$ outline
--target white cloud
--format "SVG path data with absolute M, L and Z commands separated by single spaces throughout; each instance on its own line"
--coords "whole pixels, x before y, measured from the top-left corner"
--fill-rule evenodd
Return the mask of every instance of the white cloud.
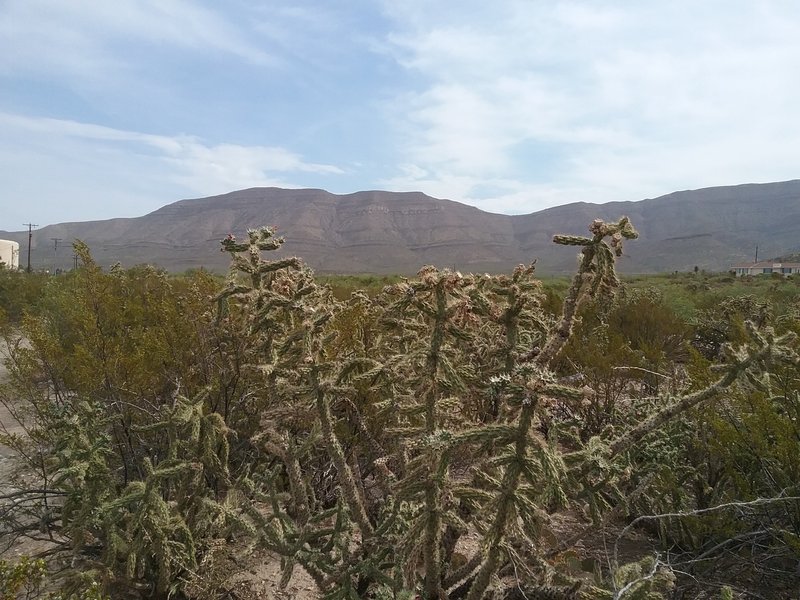
M 258 146 L 250 147 L 232 144 L 223 144 L 207 146 L 195 140 L 182 145 L 180 152 L 172 153 L 166 160 L 177 167 L 177 181 L 184 183 L 188 187 L 202 193 L 216 193 L 250 187 L 277 185 L 285 187 L 298 187 L 275 179 L 275 174 L 294 173 L 342 174 L 342 170 L 335 166 L 305 162 L 297 155 L 283 148 Z
M 388 182 L 435 191 L 453 199 L 526 211 L 571 200 L 634 200 L 684 188 L 798 178 L 796 159 L 800 130 L 795 110 L 800 100 L 800 81 L 790 74 L 800 72 L 800 4 L 786 1 L 763 2 L 651 3 L 569 1 L 540 3 L 517 1 L 487 4 L 467 0 L 452 15 L 444 3 L 412 2 L 387 4 L 386 12 L 395 21 L 388 47 L 398 62 L 423 83 L 424 88 L 392 106 L 403 144 L 403 160 L 417 171 L 404 170 Z
M 174 200 L 180 194 L 213 195 L 247 187 L 265 186 L 300 187 L 290 179 L 302 173 L 337 175 L 344 172 L 336 166 L 309 162 L 285 148 L 270 146 L 247 146 L 228 143 L 210 144 L 194 136 L 166 136 L 116 129 L 89 123 L 0 113 L 0 128 L 5 133 L 0 142 L 0 175 L 13 198 L 37 198 L 42 215 L 35 217 L 46 223 L 107 216 L 136 215 Z M 68 214 L 69 206 L 59 205 L 65 197 L 79 199 L 93 208 L 83 208 L 79 218 Z M 0 227 L 14 227 L 13 221 Z
M 136 198 L 155 208 L 184 194 L 211 194 L 254 185 L 333 185 L 343 192 L 379 185 L 400 189 L 415 189 L 501 212 L 525 212 L 569 201 L 634 200 L 683 188 L 796 178 L 800 128 L 796 114 L 800 101 L 800 4 L 796 0 L 633 2 L 625 0 L 516 0 L 444 2 L 440 0 L 384 0 L 380 16 L 371 0 L 324 4 L 311 0 L 213 3 L 208 0 L 6 0 L 0 3 L 0 72 L 4 93 L 0 103 L 0 177 L 7 198 L 68 198 L 77 204 L 88 198 L 114 216 L 113 201 L 128 207 L 123 214 L 141 214 Z M 151 134 L 175 129 L 192 131 L 195 136 Z M 21 117 L 18 113 L 65 117 L 60 119 Z M 24 217 L 51 221 L 59 216 Z
M 131 51 L 131 42 L 144 43 L 155 49 L 162 47 L 179 48 L 206 53 L 221 53 L 231 55 L 255 65 L 275 64 L 279 61 L 251 41 L 248 32 L 226 19 L 224 15 L 185 0 L 115 0 L 111 2 L 98 2 L 94 0 L 9 0 L 0 6 L 0 72 L 29 74 L 36 73 L 69 81 L 74 85 L 79 82 L 101 82 L 103 78 L 116 77 L 136 62 L 138 51 Z
M 226 143 L 214 145 L 207 145 L 194 136 L 166 136 L 121 130 L 94 124 L 48 118 L 36 118 L 4 113 L 0 113 L 0 125 L 45 135 L 53 138 L 72 137 L 103 142 L 128 142 L 137 143 L 157 152 L 155 158 L 180 166 L 191 174 L 208 168 L 219 173 L 221 181 L 227 181 L 238 174 L 249 173 L 249 179 L 256 180 L 265 172 L 307 172 L 335 174 L 344 172 L 336 166 L 304 162 L 300 156 L 281 147 L 247 146 Z

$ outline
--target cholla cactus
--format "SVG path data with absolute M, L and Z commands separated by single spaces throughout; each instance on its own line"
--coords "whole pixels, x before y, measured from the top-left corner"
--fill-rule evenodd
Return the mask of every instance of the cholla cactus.
M 387 289 L 388 304 L 377 306 L 378 331 L 367 347 L 337 345 L 331 324 L 349 310 L 375 310 L 362 296 L 348 306 L 336 303 L 314 284 L 310 273 L 297 259 L 263 260 L 259 252 L 280 246 L 270 229 L 250 231 L 248 245 L 226 240 L 222 245 L 235 256 L 233 265 L 250 278 L 247 284 L 233 278 L 221 298 L 241 303 L 249 316 L 255 362 L 271 398 L 265 402 L 264 429 L 253 441 L 282 462 L 292 506 L 279 494 L 277 472 L 268 479 L 271 508 L 282 527 L 262 523 L 266 544 L 304 565 L 324 591 L 334 595 L 352 587 L 369 589 L 372 579 L 398 591 L 419 586 L 425 598 L 446 598 L 452 589 L 464 586 L 472 600 L 482 599 L 501 565 L 513 555 L 511 540 L 521 538 L 535 546 L 547 509 L 564 505 L 564 465 L 555 446 L 531 428 L 539 412 L 547 410 L 551 398 L 578 398 L 586 392 L 560 385 L 548 367 L 570 333 L 581 298 L 614 285 L 613 256 L 621 251 L 621 237 L 636 237 L 626 218 L 617 224 L 593 223 L 594 238 L 556 238 L 565 243 L 585 245 L 581 267 L 570 292 L 562 320 L 551 329 L 538 310 L 539 286 L 530 267 L 521 266 L 509 277 L 474 277 L 426 266 L 416 279 Z M 483 549 L 458 570 L 449 565 L 458 536 L 474 528 L 485 533 Z M 331 509 L 309 478 L 309 467 L 325 468 L 325 456 L 336 475 L 338 497 Z M 475 389 L 493 395 L 491 411 L 472 415 L 464 408 Z M 362 412 L 392 408 L 381 432 L 370 428 Z M 495 384 L 475 386 L 478 375 L 495 378 Z M 367 481 L 381 493 L 378 503 L 367 492 Z M 470 478 L 464 479 L 463 467 L 478 460 Z M 366 445 L 346 443 L 364 437 Z M 479 425 L 488 418 L 496 422 L 488 427 Z M 319 510 L 330 517 L 311 518 Z M 355 530 L 360 543 L 353 548 Z
M 622 217 L 618 223 L 606 223 L 596 219 L 589 228 L 593 235 L 592 238 L 577 236 L 555 235 L 553 241 L 558 244 L 584 247 L 579 257 L 579 267 L 564 303 L 562 319 L 558 327 L 550 337 L 542 352 L 537 358 L 538 364 L 549 365 L 570 337 L 580 303 L 589 295 L 596 295 L 603 292 L 608 293 L 619 284 L 615 270 L 615 257 L 621 256 L 623 251 L 623 239 L 636 239 L 638 235 L 627 217 Z M 604 239 L 610 235 L 610 242 Z
M 216 412 L 204 394 L 174 395 L 151 412 L 153 423 L 131 425 L 127 431 L 143 440 L 158 439 L 158 451 L 137 450 L 137 460 L 120 463 L 141 470 L 120 484 L 104 457 L 116 451 L 107 431 L 115 416 L 100 410 L 95 435 L 87 435 L 92 408 L 75 400 L 72 420 L 53 416 L 66 431 L 53 452 L 56 485 L 66 501 L 44 525 L 60 519 L 76 555 L 87 552 L 88 540 L 101 540 L 106 568 L 117 576 L 152 579 L 161 594 L 176 592 L 184 579 L 202 588 L 201 570 L 224 538 L 236 535 L 282 556 L 284 585 L 298 566 L 307 571 L 325 599 L 420 597 L 429 600 L 535 597 L 591 600 L 658 596 L 657 583 L 669 586 L 671 574 L 659 564 L 613 565 L 612 579 L 603 590 L 560 570 L 560 558 L 579 538 L 548 541 L 553 515 L 568 507 L 597 523 L 625 513 L 626 501 L 646 492 L 647 480 L 631 477 L 630 450 L 674 418 L 736 384 L 772 394 L 768 373 L 775 363 L 796 364 L 792 334 L 777 336 L 769 329 L 748 328 L 749 344 L 723 350 L 726 358 L 719 379 L 703 389 L 652 403 L 660 408 L 639 422 L 634 417 L 587 440 L 570 438 L 554 416 L 561 402 L 584 403 L 593 391 L 568 385 L 555 374 L 557 359 L 573 332 L 583 300 L 593 297 L 601 304 L 618 283 L 613 266 L 625 240 L 637 237 L 627 217 L 616 223 L 593 222 L 590 237 L 555 236 L 555 243 L 581 246 L 580 262 L 558 319 L 544 317 L 533 265 L 520 265 L 509 276 L 467 275 L 426 266 L 416 277 L 386 288 L 376 299 L 360 293 L 338 302 L 298 257 L 270 260 L 264 253 L 279 249 L 283 242 L 272 228 L 251 229 L 242 243 L 230 236 L 221 245 L 232 257 L 231 275 L 219 296 L 220 362 L 230 358 L 223 344 L 235 344 L 236 361 L 225 362 L 214 375 L 235 378 L 241 396 L 236 426 Z M 508 567 L 519 580 L 511 588 L 503 578 Z M 659 566 L 646 586 L 635 581 Z M 477 548 L 464 543 L 466 534 L 480 538 Z
M 252 230 L 241 243 L 230 235 L 221 245 L 233 257 L 230 278 L 219 296 L 213 358 L 185 370 L 185 379 L 202 372 L 184 398 L 179 381 L 135 406 L 108 381 L 113 363 L 98 361 L 104 376 L 86 368 L 89 398 L 73 392 L 67 377 L 40 386 L 18 376 L 16 389 L 36 411 L 37 468 L 45 475 L 44 488 L 12 492 L 0 523 L 13 533 L 33 527 L 63 536 L 75 558 L 103 555 L 101 578 L 116 583 L 150 581 L 160 595 L 218 587 L 202 573 L 226 539 L 237 538 L 281 555 L 284 585 L 298 566 L 308 571 L 324 598 L 422 598 L 429 600 L 508 598 L 599 599 L 657 597 L 671 584 L 670 569 L 653 561 L 613 566 L 604 586 L 594 586 L 563 569 L 565 554 L 581 537 L 580 533 L 553 543 L 549 530 L 554 515 L 566 508 L 598 525 L 625 514 L 630 502 L 648 494 L 649 478 L 634 472 L 634 451 L 678 416 L 735 386 L 770 397 L 776 394 L 770 372 L 780 362 L 788 372 L 797 365 L 793 334 L 777 335 L 767 327 L 746 327 L 747 344 L 721 347 L 720 377 L 701 390 L 652 400 L 649 415 L 630 414 L 588 439 L 571 437 L 556 415 L 561 402 L 585 403 L 594 391 L 569 385 L 557 376 L 555 365 L 578 320 L 583 300 L 593 297 L 601 305 L 617 284 L 614 266 L 624 240 L 637 237 L 628 219 L 613 223 L 593 222 L 590 237 L 555 236 L 555 243 L 581 246 L 580 262 L 558 319 L 544 317 L 533 265 L 519 266 L 509 276 L 469 275 L 428 267 L 372 299 L 362 292 L 338 302 L 297 257 L 270 260 L 264 253 L 279 249 L 283 242 L 271 227 Z M 37 375 L 58 362 L 57 347 L 42 326 L 28 330 L 32 345 L 46 351 L 37 362 L 32 350 L 19 349 L 20 366 Z M 89 269 L 83 270 L 87 297 L 97 297 L 105 284 L 123 284 L 127 272 L 116 268 L 107 281 L 80 246 Z M 90 332 L 75 345 L 104 344 L 104 330 L 87 317 Z M 236 404 L 235 418 L 229 420 L 228 400 Z M 166 289 L 151 273 L 148 281 Z M 464 540 L 478 536 L 477 548 Z M 517 579 L 508 586 L 507 570 Z

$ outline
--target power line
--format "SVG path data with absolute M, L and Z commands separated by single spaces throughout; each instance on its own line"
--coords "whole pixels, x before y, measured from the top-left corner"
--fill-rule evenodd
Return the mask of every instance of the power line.
M 29 231 L 28 243 L 27 266 L 27 272 L 30 273 L 31 271 L 31 252 L 32 230 L 34 227 L 38 227 L 38 224 L 27 223 L 23 225 L 28 227 Z

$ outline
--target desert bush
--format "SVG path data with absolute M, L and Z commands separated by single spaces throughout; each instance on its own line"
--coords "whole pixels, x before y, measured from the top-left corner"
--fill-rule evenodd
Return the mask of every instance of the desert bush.
M 688 361 L 690 329 L 666 304 L 660 292 L 653 288 L 635 288 L 631 290 L 624 289 L 612 299 L 586 302 L 581 312 L 581 319 L 555 365 L 557 372 L 561 375 L 588 385 L 594 392 L 591 398 L 576 405 L 564 404 L 560 418 L 579 428 L 582 440 L 597 435 L 607 426 L 621 421 L 619 411 L 630 411 L 631 399 L 657 395 L 663 392 L 674 393 L 682 387 L 684 378 L 683 365 Z
M 152 589 L 165 594 L 180 587 L 180 576 L 195 566 L 205 547 L 197 539 L 207 535 L 210 505 L 223 495 L 228 465 L 228 424 L 245 427 L 246 436 L 252 432 L 231 358 L 235 353 L 225 328 L 216 326 L 209 299 L 219 286 L 201 272 L 185 279 L 173 279 L 151 267 L 102 271 L 92 260 L 87 248 L 75 246 L 83 265 L 73 276 L 59 280 L 40 305 L 40 314 L 26 316 L 18 330 L 4 329 L 10 356 L 8 377 L 0 390 L 0 400 L 24 429 L 24 435 L 2 435 L 2 442 L 16 449 L 31 469 L 19 472 L 3 527 L 4 539 L 9 543 L 22 536 L 48 543 L 51 552 L 68 552 L 89 562 L 81 563 L 111 589 Z
M 103 594 L 99 585 L 89 577 L 82 577 L 67 591 L 56 592 L 47 590 L 48 585 L 48 569 L 44 559 L 33 559 L 29 556 L 23 555 L 14 562 L 10 562 L 4 559 L 0 559 L 0 600 L 30 600 L 42 598 L 48 600 L 107 600 L 107 596 Z
M 53 279 L 48 275 L 40 273 L 26 273 L 22 271 L 8 269 L 0 266 L 0 309 L 12 323 L 19 323 L 25 312 L 35 312 L 39 303 L 46 294 L 46 289 Z
M 792 331 L 782 335 L 744 323 L 745 345 L 720 345 L 718 371 L 690 389 L 642 380 L 649 391 L 628 399 L 629 409 L 587 429 L 563 417 L 564 407 L 591 407 L 601 387 L 564 378 L 558 367 L 574 338 L 601 352 L 617 348 L 597 372 L 631 360 L 656 373 L 683 359 L 682 329 L 652 294 L 636 294 L 611 302 L 618 283 L 613 266 L 624 241 L 637 235 L 625 217 L 616 223 L 593 222 L 590 236 L 555 236 L 556 243 L 581 247 L 580 263 L 557 318 L 541 308 L 549 303 L 530 265 L 503 276 L 474 276 L 426 266 L 416 278 L 388 284 L 380 294 L 354 293 L 340 300 L 297 258 L 270 260 L 268 253 L 283 244 L 270 227 L 254 230 L 241 242 L 231 236 L 222 242 L 233 266 L 222 291 L 201 273 L 175 281 L 152 269 L 100 271 L 84 247 L 77 247 L 84 263 L 73 289 L 52 297 L 47 313 L 22 324 L 30 347 L 12 341 L 11 378 L 1 398 L 27 426 L 27 437 L 6 437 L 27 459 L 37 477 L 5 498 L 4 534 L 44 538 L 111 589 L 152 597 L 222 596 L 230 588 L 210 566 L 220 544 L 265 549 L 282 556 L 284 585 L 298 566 L 306 570 L 325 599 L 418 596 L 429 599 L 512 597 L 519 591 L 532 598 L 656 598 L 675 584 L 668 564 L 656 556 L 601 572 L 568 568 L 567 554 L 588 530 L 635 510 L 637 498 L 653 499 L 662 486 L 683 484 L 663 479 L 678 463 L 678 453 L 664 453 L 682 435 L 691 412 L 735 389 L 744 394 L 757 388 L 765 373 L 796 367 Z M 584 517 L 587 530 L 563 540 L 553 536 L 554 522 L 565 510 Z M 576 332 L 585 307 L 592 303 L 607 322 Z

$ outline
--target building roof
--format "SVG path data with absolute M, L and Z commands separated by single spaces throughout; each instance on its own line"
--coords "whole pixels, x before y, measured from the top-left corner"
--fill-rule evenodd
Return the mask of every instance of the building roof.
M 787 268 L 800 269 L 800 262 L 783 262 L 768 260 L 763 261 L 743 263 L 739 263 L 732 266 L 732 268 Z

